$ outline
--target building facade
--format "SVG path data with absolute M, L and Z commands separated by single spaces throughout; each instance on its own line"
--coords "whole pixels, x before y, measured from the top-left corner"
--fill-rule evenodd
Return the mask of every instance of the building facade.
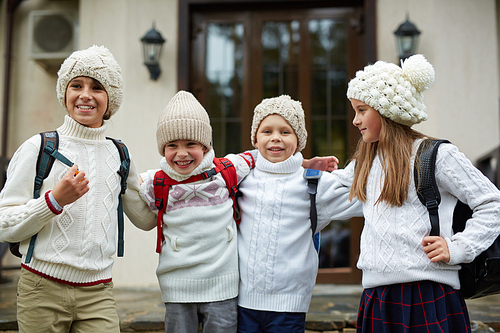
M 55 87 L 58 67 L 71 50 L 86 48 L 94 44 L 108 47 L 122 68 L 124 83 L 124 101 L 118 113 L 112 117 L 107 135 L 126 142 L 140 171 L 157 168 L 160 158 L 156 146 L 156 122 L 159 114 L 179 89 L 192 91 L 210 113 L 213 130 L 213 140 L 217 156 L 250 149 L 250 127 L 254 107 L 264 98 L 285 94 L 301 101 L 305 109 L 309 136 L 304 156 L 335 155 L 345 164 L 354 148 L 360 134 L 351 124 L 353 114 L 345 95 L 348 80 L 365 65 L 380 60 L 399 63 L 394 34 L 399 25 L 409 18 L 421 32 L 417 52 L 425 55 L 436 71 L 436 82 L 424 95 L 430 119 L 414 128 L 429 135 L 450 140 L 475 162 L 496 149 L 500 144 L 499 97 L 498 0 L 287 0 L 264 1 L 255 0 L 0 0 L 0 50 L 3 56 L 0 68 L 2 161 L 7 161 L 22 142 L 38 132 L 54 129 L 61 124 L 65 112 L 56 99 Z M 355 267 L 363 219 L 333 223 L 323 236 L 319 282 L 359 283 L 361 275 Z M 125 256 L 115 260 L 114 281 L 117 286 L 157 286 L 156 275 L 155 231 L 143 232 L 128 223 L 125 229 Z M 141 38 L 154 25 L 166 40 L 159 62 L 161 73 L 157 80 L 152 80 L 144 63 Z M 46 24 L 61 23 L 56 32 L 44 33 L 44 19 Z M 16 265 L 17 259 L 7 254 L 2 259 L 3 265 Z M 55 22 L 54 15 L 61 18 L 62 22 Z

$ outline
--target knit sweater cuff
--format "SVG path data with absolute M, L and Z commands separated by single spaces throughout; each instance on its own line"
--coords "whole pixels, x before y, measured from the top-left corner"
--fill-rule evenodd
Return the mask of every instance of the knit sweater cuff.
M 57 215 L 62 213 L 63 207 L 60 206 L 55 199 L 52 193 L 51 192 L 53 191 L 49 191 L 45 193 L 45 199 L 50 210 L 55 214 L 57 214 Z
M 471 259 L 467 258 L 466 255 L 466 251 L 464 251 L 460 248 L 459 244 L 456 244 L 459 242 L 452 242 L 451 238 L 445 237 L 445 239 L 447 243 L 448 248 L 450 257 L 450 261 L 446 264 L 451 265 L 457 265 L 461 263 L 466 263 L 471 262 L 473 258 Z M 470 254 L 474 251 L 470 250 L 469 252 Z

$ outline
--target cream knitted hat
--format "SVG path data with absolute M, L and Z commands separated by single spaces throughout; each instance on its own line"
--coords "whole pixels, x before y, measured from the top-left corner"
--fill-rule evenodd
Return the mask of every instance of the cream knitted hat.
M 265 99 L 255 107 L 251 131 L 251 141 L 253 146 L 256 141 L 256 133 L 261 122 L 264 118 L 270 115 L 275 114 L 282 116 L 290 125 L 294 131 L 298 140 L 297 151 L 301 151 L 305 148 L 307 140 L 307 134 L 304 111 L 300 102 L 291 99 L 291 97 L 287 95 L 280 95 L 282 96 Z
M 86 49 L 73 52 L 69 57 L 65 59 L 58 72 L 58 78 L 56 87 L 57 97 L 61 105 L 66 108 L 65 98 L 67 86 L 72 79 L 79 76 L 84 76 L 92 78 L 98 81 L 102 84 L 108 95 L 108 108 L 109 116 L 113 115 L 119 108 L 122 102 L 123 94 L 123 81 L 120 67 L 111 53 L 106 47 L 95 45 Z
M 382 115 L 396 122 L 410 127 L 427 119 L 426 108 L 424 104 L 424 98 L 422 93 L 430 87 L 434 81 L 435 77 L 435 72 L 433 66 L 427 61 L 423 55 L 418 54 L 410 57 L 401 63 L 401 67 L 394 64 L 381 61 L 377 61 L 375 64 L 366 66 L 364 69 L 357 72 L 355 77 L 349 83 L 347 93 L 347 97 L 359 100 L 374 108 Z
M 193 140 L 199 142 L 209 149 L 211 149 L 212 129 L 208 115 L 205 109 L 191 93 L 184 91 L 180 91 L 174 95 L 160 115 L 158 121 L 156 134 L 159 153 L 164 157 L 164 148 L 167 143 L 177 140 Z

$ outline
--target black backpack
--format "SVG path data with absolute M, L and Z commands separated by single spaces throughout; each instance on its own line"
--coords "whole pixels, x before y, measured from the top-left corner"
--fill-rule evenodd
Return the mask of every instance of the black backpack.
M 500 293 L 500 235 L 490 247 L 480 254 L 470 263 L 462 263 L 459 273 L 462 295 L 466 298 L 477 298 Z M 450 142 L 446 140 L 435 140 L 427 139 L 422 141 L 416 155 L 414 172 L 415 184 L 420 201 L 427 207 L 432 227 L 430 236 L 439 236 L 439 220 L 438 209 L 441 199 L 435 178 L 435 165 L 438 148 L 440 144 Z M 453 231 L 456 233 L 463 231 L 466 223 L 472 216 L 472 211 L 467 204 L 458 201 L 453 213 Z M 420 170 L 415 166 L 420 165 Z
M 39 198 L 40 194 L 40 190 L 44 179 L 48 176 L 55 160 L 57 159 L 70 167 L 74 164 L 58 151 L 59 137 L 57 131 L 40 132 L 41 142 L 36 167 L 37 172 L 34 183 L 34 198 Z M 130 164 L 130 159 L 128 150 L 124 143 L 116 139 L 105 137 L 114 143 L 119 152 L 121 162 L 119 170 L 117 172 L 121 178 L 121 189 L 119 197 L 118 214 L 118 256 L 123 258 L 124 246 L 124 225 L 122 200 L 121 196 L 125 193 L 127 186 L 127 181 Z M 30 263 L 32 256 L 37 235 L 36 233 L 31 238 L 25 261 L 25 263 Z M 19 248 L 20 242 L 15 243 L 9 243 L 10 252 L 17 257 L 22 257 Z

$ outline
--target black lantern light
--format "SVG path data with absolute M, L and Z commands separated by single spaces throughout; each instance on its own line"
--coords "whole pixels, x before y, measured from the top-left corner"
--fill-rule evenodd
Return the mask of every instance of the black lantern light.
M 150 73 L 150 78 L 153 80 L 157 80 L 161 72 L 159 64 L 159 59 L 161 55 L 162 47 L 166 40 L 162 36 L 155 28 L 155 25 L 153 21 L 153 26 L 141 39 L 143 46 L 143 53 L 144 63 L 147 67 Z
M 394 33 L 396 40 L 397 47 L 398 53 L 400 60 L 404 60 L 410 56 L 415 54 L 417 49 L 419 36 L 421 32 L 417 28 L 413 23 L 409 21 L 408 15 L 407 14 L 406 21 L 402 23 Z

